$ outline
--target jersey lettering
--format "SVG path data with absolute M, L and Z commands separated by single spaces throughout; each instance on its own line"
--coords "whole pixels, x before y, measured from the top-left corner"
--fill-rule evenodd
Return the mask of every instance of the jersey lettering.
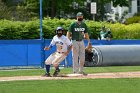
M 74 30 L 80 32 L 78 31 L 83 31 L 81 32 L 85 31 L 85 28 L 74 28 Z
M 63 42 L 56 42 L 56 44 L 60 44 L 63 45 Z
M 56 42 L 57 50 L 60 51 L 63 47 L 63 42 Z

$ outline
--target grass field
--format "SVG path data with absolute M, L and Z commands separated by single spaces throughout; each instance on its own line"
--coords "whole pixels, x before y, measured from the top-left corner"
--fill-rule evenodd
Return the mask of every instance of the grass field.
M 0 82 L 0 93 L 140 93 L 140 78 L 122 78 L 118 79 L 92 79 L 66 80 L 39 80 L 21 81 L 10 81 Z M 115 66 L 113 67 L 91 67 L 85 68 L 85 72 L 90 73 L 97 73 L 114 72 L 127 72 L 136 71 L 140 71 L 140 66 Z M 29 70 L 25 69 L 27 70 L 0 70 L 0 77 L 7 76 L 29 76 L 40 75 L 44 74 L 45 70 L 46 69 L 33 69 Z M 72 68 L 63 68 L 65 69 L 61 69 L 61 73 L 72 73 Z M 53 73 L 54 69 L 53 68 L 51 73 Z
M 110 66 L 112 67 L 86 67 L 85 70 L 86 73 L 99 73 L 114 72 L 123 72 L 136 71 L 140 71 L 140 66 L 112 66 L 114 67 Z M 9 76 L 7 77 L 12 76 L 28 76 L 43 75 L 45 73 L 45 69 L 19 69 L 17 70 L 0 70 L 0 77 L 4 77 Z M 62 68 L 61 71 L 61 73 L 72 73 L 72 68 Z M 54 69 L 52 67 L 51 72 L 52 74 L 54 70 Z
M 135 79 L 130 78 L 132 79 L 93 79 L 75 80 L 46 80 L 28 81 L 16 81 L 4 82 L 0 82 L 0 93 L 140 93 L 140 87 L 139 89 L 140 83 L 140 79 L 134 78 Z

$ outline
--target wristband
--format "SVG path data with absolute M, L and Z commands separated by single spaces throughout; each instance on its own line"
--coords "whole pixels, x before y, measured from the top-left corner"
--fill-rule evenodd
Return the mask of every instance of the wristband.
M 49 48 L 52 48 L 53 46 L 54 45 L 49 45 Z

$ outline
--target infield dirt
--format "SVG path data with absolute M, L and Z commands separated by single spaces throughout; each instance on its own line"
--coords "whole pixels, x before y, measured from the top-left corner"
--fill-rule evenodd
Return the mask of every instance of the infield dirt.
M 61 79 L 59 80 L 64 79 L 91 79 L 106 78 L 140 78 L 140 71 L 136 71 L 138 72 L 122 72 L 108 73 L 103 73 L 89 74 L 85 76 L 81 74 L 70 74 L 62 75 L 62 78 L 61 76 L 57 77 L 50 77 L 36 76 L 21 76 L 7 77 L 0 77 L 0 81 L 14 81 L 19 80 L 17 81 L 22 80 L 54 80 Z

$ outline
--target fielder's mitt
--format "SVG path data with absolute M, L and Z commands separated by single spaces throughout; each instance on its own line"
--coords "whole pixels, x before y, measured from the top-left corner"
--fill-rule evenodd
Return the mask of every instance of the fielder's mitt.
M 90 42 L 85 49 L 86 52 L 92 52 L 92 44 Z
M 92 48 L 92 44 L 88 44 L 86 48 L 85 49 L 85 61 L 90 62 L 92 62 L 92 55 L 93 57 Z

